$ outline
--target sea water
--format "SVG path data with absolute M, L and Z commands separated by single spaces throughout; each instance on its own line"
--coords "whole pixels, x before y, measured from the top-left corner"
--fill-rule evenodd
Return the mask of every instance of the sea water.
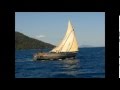
M 90 48 L 80 48 L 78 53 L 77 54 L 76 59 L 72 59 L 58 60 L 48 61 L 50 60 L 45 61 L 47 60 L 37 61 L 33 61 L 33 54 L 40 51 L 41 50 L 16 50 L 15 55 L 15 78 L 105 78 L 105 47 L 96 47 L 92 48 L 94 47 Z M 48 51 L 50 50 L 46 50 L 44 51 Z

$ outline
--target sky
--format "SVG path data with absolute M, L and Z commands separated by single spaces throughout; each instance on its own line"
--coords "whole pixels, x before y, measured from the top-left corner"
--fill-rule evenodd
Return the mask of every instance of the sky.
M 22 33 L 28 36 L 45 42 L 50 43 L 54 45 L 58 45 L 64 37 L 65 34 L 68 26 L 69 19 L 74 27 L 75 32 L 79 46 L 87 46 L 85 45 L 97 47 L 105 46 L 105 12 L 15 12 L 15 31 L 21 32 Z

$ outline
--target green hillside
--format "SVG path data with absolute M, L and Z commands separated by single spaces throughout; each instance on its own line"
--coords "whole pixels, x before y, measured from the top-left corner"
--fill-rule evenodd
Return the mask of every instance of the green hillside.
M 42 41 L 37 40 L 29 37 L 19 32 L 15 32 L 15 48 L 16 50 L 25 49 L 42 49 L 53 48 L 54 46 L 48 43 L 46 43 Z

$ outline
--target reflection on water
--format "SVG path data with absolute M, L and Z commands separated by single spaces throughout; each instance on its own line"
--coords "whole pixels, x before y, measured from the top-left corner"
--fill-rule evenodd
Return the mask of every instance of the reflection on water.
M 58 74 L 62 74 L 67 75 L 76 76 L 76 75 L 78 72 L 79 66 L 80 68 L 79 64 L 80 60 L 76 59 L 68 59 L 66 60 L 62 60 L 60 63 L 62 64 L 60 68 L 62 69 L 62 71 L 57 73 Z
M 69 60 L 64 60 L 60 62 L 62 63 L 64 68 L 69 69 L 73 69 L 77 67 L 78 67 L 78 65 L 79 61 L 76 59 L 67 59 Z

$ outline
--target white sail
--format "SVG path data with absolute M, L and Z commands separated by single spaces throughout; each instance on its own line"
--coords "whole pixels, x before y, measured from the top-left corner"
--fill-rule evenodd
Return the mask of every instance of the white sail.
M 76 39 L 74 30 L 72 25 L 70 21 L 69 20 L 68 25 L 67 31 L 64 38 L 60 44 L 52 50 L 49 52 L 74 52 L 78 51 L 78 47 L 77 40 Z

